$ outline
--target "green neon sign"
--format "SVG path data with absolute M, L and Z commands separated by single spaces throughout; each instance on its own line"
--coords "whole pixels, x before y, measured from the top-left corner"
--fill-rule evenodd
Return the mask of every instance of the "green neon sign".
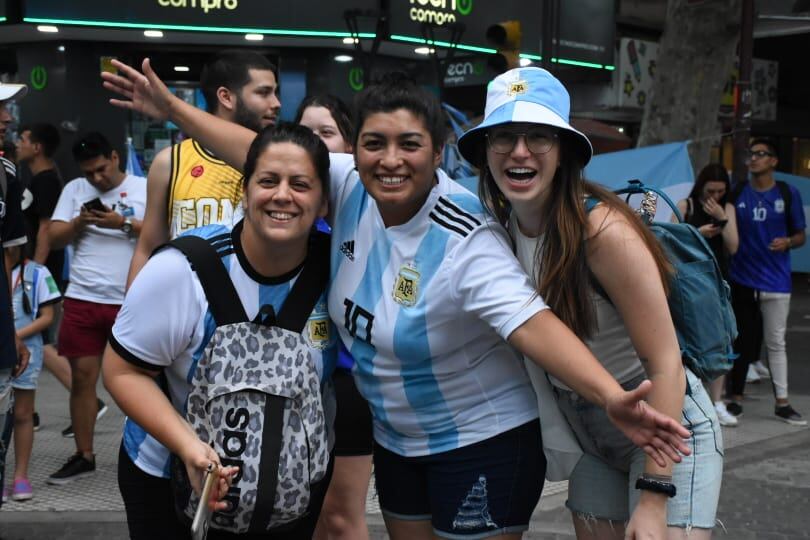
M 470 14 L 472 10 L 473 0 L 457 0 L 457 8 L 460 14 L 465 15 L 465 16 Z
M 349 70 L 349 86 L 355 91 L 361 91 L 364 87 L 364 72 L 362 68 L 356 67 Z
M 30 76 L 30 80 L 32 88 L 39 91 L 43 90 L 47 85 L 48 76 L 45 67 L 39 65 L 32 68 Z
M 169 24 L 135 23 L 118 21 L 63 19 L 24 17 L 23 22 L 35 24 L 44 24 L 88 26 L 115 28 L 147 29 L 208 32 L 229 33 L 255 33 L 260 34 L 310 37 L 357 37 L 364 39 L 372 39 L 377 35 L 373 33 L 359 33 L 355 36 L 347 31 L 327 31 L 305 30 L 261 28 L 184 25 Z

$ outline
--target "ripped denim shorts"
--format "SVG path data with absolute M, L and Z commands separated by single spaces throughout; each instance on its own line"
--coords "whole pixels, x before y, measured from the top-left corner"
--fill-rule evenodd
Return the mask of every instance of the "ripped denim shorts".
M 626 522 L 638 502 L 640 492 L 634 488 L 636 479 L 643 471 L 646 454 L 622 434 L 608 419 L 604 410 L 570 391 L 555 388 L 560 408 L 573 430 L 585 453 L 575 468 L 569 480 L 569 496 L 566 506 L 584 519 L 598 519 Z M 687 368 L 687 387 L 682 414 L 682 424 L 694 434 L 688 442 L 693 452 L 673 467 L 673 481 L 678 493 L 667 502 L 667 521 L 669 526 L 710 529 L 714 527 L 721 485 L 724 452 L 721 428 L 712 403 L 700 380 Z M 646 377 L 640 376 L 621 385 L 627 390 L 637 387 Z
M 532 513 L 540 498 L 544 481 L 546 462 L 543 454 L 539 421 L 535 420 L 485 440 L 457 449 L 432 455 L 413 457 L 404 457 L 390 451 L 375 442 L 373 458 L 375 479 L 382 513 L 388 518 L 410 521 L 431 521 L 435 535 L 441 538 L 471 540 L 528 530 Z

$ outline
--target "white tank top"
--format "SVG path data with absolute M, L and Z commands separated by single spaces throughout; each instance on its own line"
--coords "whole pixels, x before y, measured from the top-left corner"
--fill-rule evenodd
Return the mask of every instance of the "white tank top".
M 620 315 L 612 303 L 596 292 L 589 285 L 583 292 L 595 306 L 597 325 L 592 337 L 584 341 L 592 353 L 612 376 L 621 384 L 645 373 Z M 527 237 L 520 230 L 513 215 L 509 225 L 509 231 L 515 242 L 517 258 L 535 286 L 536 276 L 534 269 L 535 254 L 544 237 Z M 549 373 L 549 377 L 553 385 L 563 389 L 571 390 L 562 382 Z

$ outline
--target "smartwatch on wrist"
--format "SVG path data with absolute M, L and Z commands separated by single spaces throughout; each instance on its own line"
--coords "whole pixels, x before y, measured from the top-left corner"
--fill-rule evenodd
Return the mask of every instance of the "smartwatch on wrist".
M 671 481 L 671 477 L 664 477 L 642 473 L 638 478 L 635 485 L 636 489 L 648 491 L 663 494 L 670 498 L 674 497 L 677 491 L 675 486 Z

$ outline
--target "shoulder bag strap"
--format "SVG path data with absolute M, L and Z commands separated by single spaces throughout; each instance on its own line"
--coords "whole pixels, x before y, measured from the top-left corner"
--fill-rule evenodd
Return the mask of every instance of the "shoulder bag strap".
M 189 235 L 176 238 L 167 244 L 179 250 L 186 256 L 197 275 L 209 304 L 210 309 L 215 321 L 218 326 L 248 321 L 247 316 L 241 301 L 230 277 L 218 253 L 207 240 L 193 235 Z
M 325 290 L 329 278 L 330 260 L 329 255 L 330 237 L 324 233 L 316 231 L 311 237 L 307 259 L 304 267 L 278 314 L 276 326 L 298 333 L 302 331 L 318 299 Z
M 788 184 L 784 181 L 776 180 L 776 184 L 779 189 L 782 198 L 784 202 L 785 208 L 784 216 L 786 221 L 787 229 L 789 235 L 794 233 L 792 217 L 792 193 Z

